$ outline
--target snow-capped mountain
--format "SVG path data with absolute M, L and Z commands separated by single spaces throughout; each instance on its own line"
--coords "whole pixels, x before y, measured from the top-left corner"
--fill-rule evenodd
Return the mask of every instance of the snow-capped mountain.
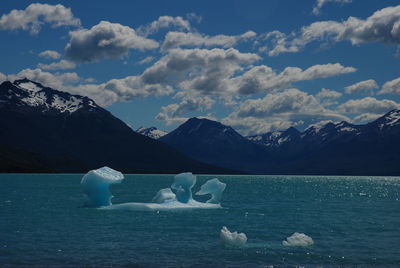
M 89 98 L 56 90 L 27 79 L 21 79 L 13 82 L 5 81 L 0 86 L 0 172 L 83 172 L 106 165 L 124 172 L 137 173 L 176 173 L 186 170 L 201 173 L 223 173 L 231 171 L 201 163 L 185 156 L 174 149 L 156 140 L 138 134 L 123 122 L 101 107 Z
M 100 108 L 94 101 L 86 97 L 71 94 L 46 87 L 39 83 L 26 79 L 20 79 L 22 80 L 17 80 L 12 83 L 7 81 L 2 84 L 0 88 L 0 105 L 15 105 L 20 109 L 24 107 L 28 107 L 35 108 L 45 113 L 73 113 L 83 108 L 91 110 Z
M 146 136 L 153 139 L 158 139 L 168 134 L 167 132 L 160 130 L 155 127 L 143 128 L 145 127 L 141 127 L 136 130 L 137 134 L 138 133 Z
M 230 127 L 211 120 L 192 118 L 164 137 L 159 140 L 164 142 L 191 157 L 221 166 L 239 169 L 250 173 L 273 174 L 309 174 L 372 175 L 400 175 L 400 110 L 394 110 L 368 124 L 362 125 L 356 125 L 346 122 L 328 123 L 320 126 L 314 125 L 301 132 L 292 127 L 284 131 L 271 132 L 261 135 L 249 136 L 246 143 L 244 138 Z M 261 146 L 265 150 L 260 150 Z
M 258 144 L 263 145 L 267 147 L 278 147 L 286 143 L 297 141 L 300 137 L 300 133 L 296 128 L 292 127 L 291 127 L 285 131 L 278 131 L 270 132 L 263 134 L 259 135 L 247 136 L 246 138 Z

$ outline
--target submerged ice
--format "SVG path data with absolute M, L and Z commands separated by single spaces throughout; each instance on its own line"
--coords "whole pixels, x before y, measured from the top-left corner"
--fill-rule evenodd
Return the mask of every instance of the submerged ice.
M 243 233 L 234 232 L 230 232 L 227 227 L 223 226 L 220 232 L 220 240 L 222 244 L 226 247 L 232 247 L 239 248 L 244 247 L 247 241 L 247 236 Z
M 281 243 L 285 246 L 291 246 L 306 247 L 310 246 L 314 244 L 314 242 L 312 238 L 303 233 L 301 233 L 295 232 L 292 236 L 288 237 L 286 237 L 288 238 Z
M 83 192 L 88 196 L 89 200 L 87 203 L 88 206 L 97 207 L 104 209 L 139 210 L 163 210 L 186 209 L 204 209 L 221 208 L 220 201 L 226 185 L 215 178 L 206 182 L 197 193 L 199 195 L 211 194 L 211 198 L 205 203 L 194 200 L 192 196 L 192 189 L 196 183 L 197 179 L 192 173 L 181 173 L 175 176 L 174 181 L 170 188 L 161 189 L 155 195 L 150 203 L 135 203 L 137 202 L 117 204 L 113 205 L 111 201 L 112 196 L 109 190 L 109 186 L 115 183 L 119 183 L 124 179 L 123 174 L 108 167 L 104 167 L 99 169 L 90 171 L 82 178 L 81 185 Z

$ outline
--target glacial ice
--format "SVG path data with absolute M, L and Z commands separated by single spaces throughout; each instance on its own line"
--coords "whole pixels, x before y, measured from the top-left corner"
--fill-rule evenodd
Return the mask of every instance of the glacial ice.
M 159 190 L 155 196 L 153 197 L 152 202 L 155 203 L 159 204 L 163 203 L 167 201 L 172 201 L 176 199 L 176 195 L 172 192 L 171 188 L 166 188 Z
M 108 206 L 112 205 L 111 200 L 113 196 L 109 190 L 109 186 L 112 184 L 117 184 L 121 183 L 124 178 L 122 173 L 112 169 L 108 167 L 103 167 L 98 169 L 89 171 L 81 180 L 81 187 L 84 193 L 88 196 L 89 200 L 86 204 L 88 206 L 95 207 Z
M 295 232 L 292 236 L 288 237 L 287 238 L 286 240 L 282 241 L 282 244 L 285 246 L 291 246 L 306 247 L 310 246 L 314 244 L 314 242 L 312 238 L 303 233 L 301 233 Z
M 247 236 L 243 233 L 234 232 L 230 232 L 227 227 L 223 226 L 220 232 L 220 240 L 222 244 L 226 247 L 229 247 L 240 248 L 244 247 L 247 241 Z
M 212 209 L 221 208 L 219 202 L 226 185 L 217 179 L 213 179 L 205 183 L 199 192 L 203 194 L 211 194 L 212 198 L 206 203 L 196 201 L 192 197 L 192 189 L 196 183 L 196 177 L 191 173 L 181 173 L 176 175 L 173 183 L 170 188 L 160 189 L 153 198 L 151 203 L 141 203 L 133 202 L 118 204 L 111 204 L 112 195 L 109 191 L 109 185 L 115 183 L 120 183 L 124 176 L 119 172 L 106 167 L 97 170 L 93 170 L 87 173 L 83 178 L 81 184 L 84 193 L 89 197 L 89 201 L 88 205 L 94 207 L 98 207 L 102 209 L 121 210 L 147 211 L 170 210 L 197 209 Z
M 216 178 L 209 180 L 201 186 L 200 190 L 195 194 L 198 195 L 202 195 L 211 194 L 211 199 L 208 200 L 207 203 L 217 204 L 220 203 L 221 197 L 222 199 L 222 194 L 226 187 L 226 184 L 221 182 Z
M 192 190 L 191 190 L 196 183 L 196 177 L 191 173 L 181 173 L 177 175 L 176 174 L 174 183 L 171 185 L 171 189 L 175 190 L 176 192 L 176 200 L 183 203 L 188 203 L 191 199 L 192 201 Z

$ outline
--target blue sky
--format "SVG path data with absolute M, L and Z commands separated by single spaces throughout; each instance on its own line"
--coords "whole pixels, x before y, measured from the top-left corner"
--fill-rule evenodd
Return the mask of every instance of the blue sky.
M 359 124 L 371 121 L 386 112 L 400 107 L 400 7 L 398 1 L 361 0 L 253 1 L 135 1 L 66 1 L 51 1 L 41 2 L 4 0 L 0 10 L 0 36 L 2 43 L 0 69 L 0 80 L 11 80 L 21 77 L 27 77 L 57 89 L 89 96 L 135 129 L 141 126 L 154 126 L 167 131 L 173 129 L 188 118 L 194 116 L 211 118 L 232 126 L 244 135 L 285 129 L 292 125 L 302 130 L 313 124 L 344 120 Z

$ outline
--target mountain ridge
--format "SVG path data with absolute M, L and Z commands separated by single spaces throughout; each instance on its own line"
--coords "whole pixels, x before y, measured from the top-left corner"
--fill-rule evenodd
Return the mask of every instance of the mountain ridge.
M 186 171 L 191 171 L 199 173 L 230 173 L 235 171 L 224 169 L 199 162 L 185 156 L 174 149 L 156 140 L 146 137 L 135 132 L 126 124 L 88 98 L 52 89 L 27 79 L 21 79 L 14 82 L 7 81 L 0 84 L 0 124 L 2 128 L 0 132 L 0 160 L 0 171 L 5 172 L 66 172 L 70 173 L 83 172 L 106 165 L 118 170 L 128 173 L 176 173 Z

